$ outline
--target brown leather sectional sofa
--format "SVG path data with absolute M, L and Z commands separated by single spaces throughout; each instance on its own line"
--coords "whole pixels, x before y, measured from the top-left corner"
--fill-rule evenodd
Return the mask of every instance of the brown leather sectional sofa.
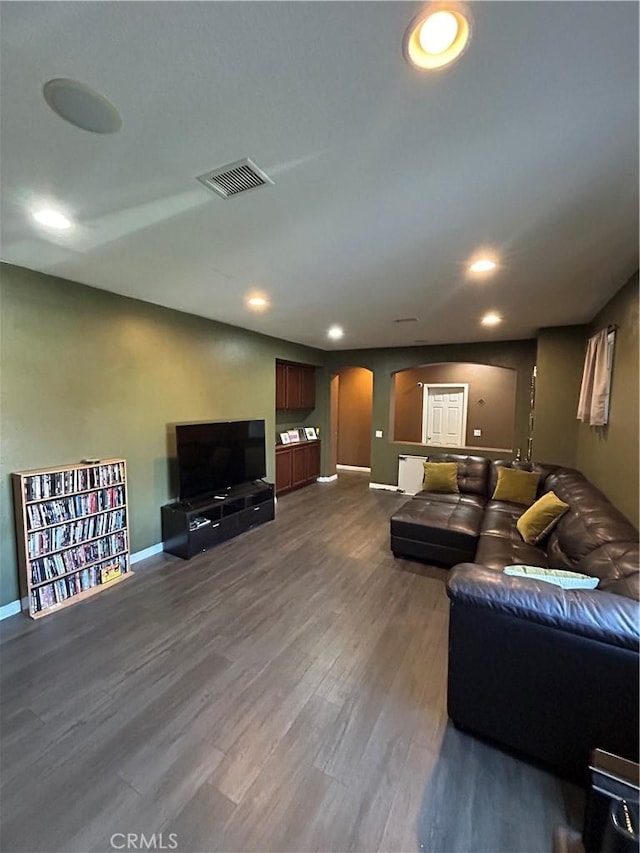
M 577 470 L 533 463 L 491 462 L 481 457 L 441 454 L 429 456 L 430 461 L 457 461 L 459 494 L 418 493 L 391 518 L 391 547 L 395 554 L 454 566 L 446 584 L 450 602 L 448 713 L 454 723 L 549 764 L 568 777 L 585 779 L 590 751 L 595 746 L 638 762 L 639 698 L 639 614 L 640 584 L 638 530 Z M 515 526 L 525 507 L 491 499 L 501 464 L 541 473 L 538 495 L 553 490 L 570 508 L 540 546 L 526 545 Z M 543 581 L 503 575 L 505 565 L 521 564 L 569 570 L 600 578 L 595 590 L 564 590 Z

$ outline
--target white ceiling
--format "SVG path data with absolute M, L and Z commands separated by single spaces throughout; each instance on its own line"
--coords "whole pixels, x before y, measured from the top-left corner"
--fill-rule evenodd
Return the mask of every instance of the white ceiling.
M 611 2 L 473 2 L 474 33 L 469 49 L 456 65 L 435 74 L 414 71 L 401 56 L 404 29 L 422 5 L 402 2 L 178 3 L 6 2 L 2 4 L 1 107 L 2 259 L 122 294 L 324 348 L 344 348 L 529 337 L 541 326 L 587 322 L 638 266 L 638 4 Z M 40 92 L 44 83 L 55 76 L 77 79 L 107 96 L 122 113 L 123 129 L 109 137 L 76 129 L 49 111 Z M 248 155 L 275 180 L 275 185 L 224 201 L 195 181 L 197 175 Z M 69 209 L 78 225 L 70 234 L 47 234 L 30 219 L 29 208 L 44 198 Z M 496 275 L 480 284 L 465 275 L 465 262 L 482 245 L 494 246 L 504 262 Z M 273 304 L 265 315 L 248 313 L 242 300 L 253 289 L 265 290 Z M 478 326 L 479 315 L 491 308 L 503 312 L 505 323 L 491 331 Z M 331 323 L 343 324 L 346 336 L 337 344 L 327 341 L 326 330 Z M 394 325 L 393 318 L 413 316 L 418 323 Z

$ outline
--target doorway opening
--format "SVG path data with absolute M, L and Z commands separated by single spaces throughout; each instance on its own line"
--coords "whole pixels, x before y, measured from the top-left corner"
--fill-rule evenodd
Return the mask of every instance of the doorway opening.
M 329 473 L 334 474 L 338 470 L 358 470 L 370 472 L 371 466 L 371 441 L 373 390 L 373 372 L 367 368 L 357 367 L 343 367 L 331 377 L 330 390 L 330 424 Z

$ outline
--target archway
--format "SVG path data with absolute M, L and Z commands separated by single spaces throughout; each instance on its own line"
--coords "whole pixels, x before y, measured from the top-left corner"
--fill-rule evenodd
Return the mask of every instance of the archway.
M 373 391 L 373 372 L 369 369 L 357 366 L 342 367 L 331 377 L 330 392 L 330 427 L 329 474 L 346 469 L 370 471 L 371 461 L 372 413 Z

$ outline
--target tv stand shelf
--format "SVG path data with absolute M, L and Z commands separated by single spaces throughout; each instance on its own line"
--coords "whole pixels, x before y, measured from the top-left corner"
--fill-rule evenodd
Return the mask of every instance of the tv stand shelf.
M 240 485 L 228 490 L 223 498 L 213 496 L 188 502 L 178 502 L 164 505 L 161 509 L 163 550 L 184 559 L 190 559 L 197 554 L 274 518 L 274 488 L 272 484 L 261 482 Z

